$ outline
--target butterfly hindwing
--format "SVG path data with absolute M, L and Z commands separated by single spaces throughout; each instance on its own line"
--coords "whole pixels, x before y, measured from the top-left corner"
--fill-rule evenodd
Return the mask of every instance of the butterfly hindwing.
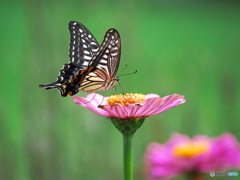
M 93 57 L 89 64 L 89 67 L 95 67 L 99 69 L 104 69 L 111 77 L 115 77 L 115 76 L 117 72 L 120 60 L 121 48 L 120 36 L 117 30 L 113 29 L 109 29 L 106 34 L 103 42 L 99 49 L 99 50 Z
M 55 88 L 59 90 L 62 96 L 65 97 L 70 94 L 68 93 L 71 92 L 73 93 L 71 94 L 75 94 L 79 91 L 74 90 L 78 88 L 76 88 L 76 84 L 72 83 L 74 81 L 73 78 L 79 71 L 79 68 L 74 65 L 71 63 L 67 63 L 66 65 L 65 63 L 61 71 L 60 72 L 56 82 L 48 84 L 40 85 L 39 86 L 39 87 L 43 87 L 48 90 L 49 89 L 55 89 Z

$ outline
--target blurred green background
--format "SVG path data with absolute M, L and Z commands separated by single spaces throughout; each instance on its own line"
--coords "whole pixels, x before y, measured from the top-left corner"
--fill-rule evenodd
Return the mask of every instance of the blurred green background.
M 68 28 L 68 21 L 73 20 L 81 22 L 91 31 L 101 44 L 105 33 L 110 28 L 115 28 L 120 32 L 122 44 L 122 51 L 120 69 L 128 65 L 126 72 L 133 72 L 138 69 L 138 74 L 121 77 L 121 84 L 126 92 L 143 93 L 155 93 L 163 96 L 177 93 L 185 96 L 187 103 L 174 108 L 162 114 L 149 117 L 135 135 L 134 140 L 134 172 L 136 180 L 145 180 L 143 170 L 143 157 L 147 144 L 152 141 L 164 143 L 175 131 L 191 136 L 202 134 L 215 137 L 225 132 L 233 133 L 240 141 L 240 83 L 240 48 L 240 4 L 236 1 L 197 1 L 178 0 L 124 1 L 102 1 L 92 0 L 58 1 L 50 0 L 0 2 L 1 24 L 1 48 L 0 52 L 1 64 L 1 82 L 0 145 L 0 180 L 122 180 L 122 136 L 107 119 L 99 116 L 82 107 L 76 105 L 70 97 L 62 98 L 57 90 L 46 91 L 37 85 L 55 81 L 63 64 L 68 62 L 69 35 Z M 100 93 L 106 95 L 112 95 L 111 91 Z M 81 91 L 77 96 L 86 96 Z

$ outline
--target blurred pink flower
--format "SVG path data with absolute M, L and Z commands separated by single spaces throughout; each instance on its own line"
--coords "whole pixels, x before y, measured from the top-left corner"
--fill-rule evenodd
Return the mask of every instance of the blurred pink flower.
M 132 119 L 148 117 L 148 116 L 153 115 L 159 114 L 173 107 L 185 102 L 184 96 L 179 95 L 175 94 L 171 95 L 161 98 L 156 94 L 149 94 L 145 95 L 141 94 L 133 94 L 115 95 L 108 97 L 104 97 L 99 94 L 92 93 L 86 96 L 86 98 L 76 96 L 72 98 L 76 103 L 82 106 L 87 108 L 93 112 L 99 115 L 109 117 L 113 117 L 121 119 Z
M 174 134 L 169 141 L 165 144 L 154 143 L 150 143 L 147 149 L 145 156 L 146 171 L 148 180 L 153 180 L 166 179 L 171 178 L 184 173 L 189 173 L 193 172 L 198 173 L 208 173 L 212 171 L 222 172 L 231 169 L 240 169 L 240 145 L 234 136 L 230 134 L 224 134 L 217 138 L 210 138 L 206 136 L 200 135 L 196 136 L 192 139 L 185 135 L 178 134 Z

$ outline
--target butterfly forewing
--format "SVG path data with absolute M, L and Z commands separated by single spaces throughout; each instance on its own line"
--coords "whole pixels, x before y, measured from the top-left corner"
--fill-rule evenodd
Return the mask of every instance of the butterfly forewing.
M 98 51 L 99 45 L 98 43 L 90 31 L 83 25 L 82 24 L 75 21 L 71 21 L 69 22 L 70 40 L 70 45 L 69 54 L 70 60 L 73 64 L 81 69 L 88 66 L 88 65 L 94 54 Z
M 80 88 L 79 86 L 79 91 L 81 90 L 87 92 L 95 92 L 109 89 L 119 80 L 114 78 L 117 72 L 120 60 L 121 47 L 120 36 L 117 30 L 113 29 L 109 29 L 106 34 L 104 40 L 99 49 L 90 62 L 86 74 L 85 72 L 85 77 L 82 82 Z
M 109 29 L 106 34 L 103 42 L 98 51 L 93 57 L 89 64 L 89 67 L 95 67 L 99 69 L 104 69 L 110 76 L 114 78 L 117 72 L 120 60 L 121 48 L 120 36 L 117 30 L 113 29 Z

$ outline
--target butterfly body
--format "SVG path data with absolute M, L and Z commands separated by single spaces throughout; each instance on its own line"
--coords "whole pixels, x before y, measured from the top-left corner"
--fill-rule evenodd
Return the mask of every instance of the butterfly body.
M 62 96 L 72 96 L 80 91 L 89 92 L 95 92 L 107 90 L 113 87 L 120 79 L 115 77 L 119 66 L 121 49 L 120 36 L 116 29 L 110 29 L 107 31 L 101 46 L 97 42 L 94 37 L 86 27 L 79 23 L 75 21 L 71 21 L 69 24 L 70 38 L 70 49 L 69 51 L 70 63 L 64 64 L 63 69 L 61 70 L 56 82 L 44 85 L 39 86 L 48 89 L 52 89 L 57 88 L 60 92 Z

